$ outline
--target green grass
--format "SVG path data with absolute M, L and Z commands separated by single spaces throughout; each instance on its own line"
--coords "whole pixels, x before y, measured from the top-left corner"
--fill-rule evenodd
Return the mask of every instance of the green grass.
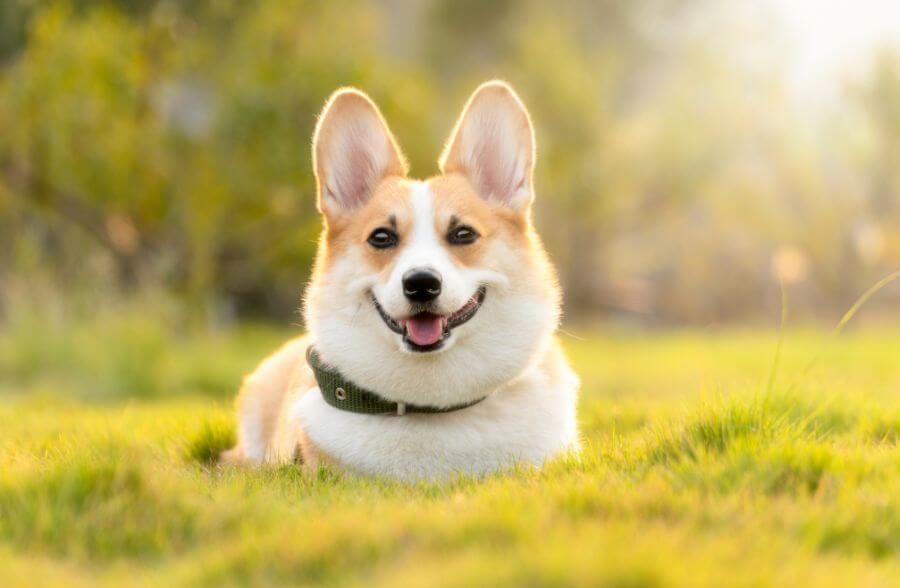
M 292 467 L 253 471 L 212 467 L 215 454 L 234 440 L 230 399 L 241 375 L 286 333 L 261 328 L 219 333 L 174 332 L 162 322 L 132 316 L 104 318 L 86 327 L 42 328 L 10 327 L 0 338 L 0 585 L 86 585 L 238 586 L 282 583 L 375 586 L 731 585 L 888 586 L 900 584 L 900 329 L 884 327 L 848 332 L 839 338 L 812 330 L 788 330 L 772 393 L 765 394 L 777 333 L 760 331 L 580 332 L 564 340 L 584 383 L 579 413 L 586 450 L 537 470 L 526 468 L 480 481 L 459 479 L 445 485 L 407 486 L 340 475 L 326 469 L 307 475 Z

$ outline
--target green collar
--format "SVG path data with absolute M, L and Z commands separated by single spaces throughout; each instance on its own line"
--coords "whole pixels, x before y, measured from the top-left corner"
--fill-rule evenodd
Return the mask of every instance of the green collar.
M 383 398 L 372 392 L 358 386 L 346 379 L 335 369 L 324 363 L 315 349 L 311 345 L 306 352 L 307 360 L 313 372 L 324 400 L 330 405 L 338 409 L 361 414 L 382 415 L 394 415 L 401 416 L 407 413 L 446 413 L 469 407 L 481 402 L 484 397 L 468 403 L 447 407 L 422 406 L 390 401 Z

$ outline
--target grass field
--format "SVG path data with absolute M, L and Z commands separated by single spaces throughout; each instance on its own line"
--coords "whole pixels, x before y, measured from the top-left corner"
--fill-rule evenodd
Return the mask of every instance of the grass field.
M 885 327 L 848 332 L 838 339 L 819 331 L 788 330 L 777 375 L 768 391 L 777 333 L 763 330 L 649 333 L 601 330 L 565 335 L 565 343 L 583 379 L 580 418 L 585 448 L 580 458 L 564 458 L 538 471 L 525 469 L 479 481 L 460 479 L 446 485 L 408 486 L 343 477 L 326 470 L 308 476 L 291 467 L 259 472 L 211 467 L 212 455 L 233 440 L 231 397 L 242 373 L 286 333 L 263 328 L 174 337 L 153 320 L 132 317 L 54 333 L 53 326 L 12 325 L 0 338 L 0 586 L 79 585 L 227 586 L 319 583 L 366 586 L 577 585 L 636 586 L 897 586 L 900 574 L 900 329 Z

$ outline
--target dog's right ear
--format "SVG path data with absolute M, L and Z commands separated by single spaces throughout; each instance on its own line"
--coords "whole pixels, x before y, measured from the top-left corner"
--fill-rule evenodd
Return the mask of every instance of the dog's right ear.
M 367 202 L 379 182 L 389 176 L 406 176 L 407 168 L 404 158 L 377 107 L 367 95 L 355 89 L 346 88 L 337 91 L 329 99 L 319 119 L 313 138 L 313 165 L 318 187 L 318 206 L 320 211 L 329 217 L 336 218 L 358 208 Z

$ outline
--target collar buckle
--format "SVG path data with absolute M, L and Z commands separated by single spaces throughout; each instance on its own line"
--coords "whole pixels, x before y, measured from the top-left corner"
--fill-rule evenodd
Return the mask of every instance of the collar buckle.
M 405 402 L 397 402 L 396 416 L 404 416 L 406 413 L 406 407 L 407 407 Z

